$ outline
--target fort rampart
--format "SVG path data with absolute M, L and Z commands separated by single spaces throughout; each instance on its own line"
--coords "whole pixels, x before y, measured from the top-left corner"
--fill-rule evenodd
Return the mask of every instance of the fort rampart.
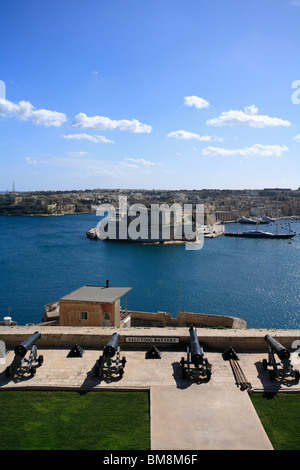
M 153 313 L 149 312 L 132 311 L 128 311 L 127 315 L 125 316 L 123 320 L 130 317 L 130 325 L 135 327 L 139 326 L 144 327 L 148 326 L 151 327 L 164 327 L 168 326 L 177 327 L 188 327 L 192 326 L 199 327 L 213 327 L 236 328 L 240 329 L 248 327 L 247 326 L 246 322 L 242 319 L 230 316 L 198 313 L 187 312 L 183 311 L 177 312 L 177 317 L 173 319 L 170 313 L 162 312 Z
M 188 327 L 142 328 L 135 327 L 125 328 L 103 327 L 73 327 L 47 326 L 42 324 L 31 326 L 0 326 L 0 340 L 4 342 L 8 350 L 13 348 L 37 331 L 41 332 L 41 337 L 38 342 L 38 348 L 70 348 L 77 344 L 83 348 L 102 349 L 108 342 L 112 334 L 116 331 L 120 334 L 119 344 L 123 350 L 130 349 L 141 349 L 148 348 L 154 345 L 161 349 L 185 349 L 189 341 L 189 331 Z M 275 338 L 285 347 L 290 349 L 295 341 L 300 342 L 300 330 L 244 329 L 227 329 L 197 328 L 197 333 L 200 344 L 207 350 L 223 351 L 230 346 L 240 352 L 265 351 L 269 348 L 264 338 L 267 333 Z

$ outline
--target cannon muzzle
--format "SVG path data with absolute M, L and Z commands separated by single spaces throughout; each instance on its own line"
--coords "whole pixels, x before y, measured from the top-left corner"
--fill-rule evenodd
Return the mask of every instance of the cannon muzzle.
M 118 340 L 120 336 L 118 333 L 114 333 L 107 344 L 104 348 L 103 352 L 105 356 L 113 357 L 115 354 L 117 350 L 118 346 Z
M 20 356 L 22 358 L 26 356 L 27 351 L 31 350 L 32 347 L 35 343 L 41 336 L 41 333 L 37 331 L 31 336 L 21 343 L 20 345 L 16 346 L 14 351 L 16 356 L 17 355 Z
M 195 366 L 203 363 L 203 359 L 204 355 L 203 349 L 200 346 L 197 335 L 195 327 L 191 327 L 189 330 L 190 336 L 191 357 L 191 360 Z
M 278 356 L 280 360 L 289 359 L 290 355 L 290 352 L 282 345 L 271 336 L 272 335 L 267 334 L 264 339 L 266 340 L 266 341 L 271 347 Z

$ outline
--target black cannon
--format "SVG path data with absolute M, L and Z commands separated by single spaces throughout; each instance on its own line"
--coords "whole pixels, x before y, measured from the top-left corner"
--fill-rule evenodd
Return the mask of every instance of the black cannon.
M 103 350 L 103 354 L 99 358 L 97 366 L 95 368 L 95 377 L 105 378 L 103 377 L 111 378 L 115 375 L 118 375 L 121 379 L 124 373 L 124 368 L 126 363 L 126 359 L 124 356 L 120 361 L 120 345 L 119 347 L 118 342 L 120 335 L 114 332 L 109 341 L 106 345 Z M 111 359 L 116 355 L 116 360 Z
M 41 355 L 37 356 L 37 350 L 36 341 L 41 337 L 41 333 L 37 331 L 31 336 L 25 340 L 14 349 L 15 356 L 12 363 L 5 369 L 6 377 L 10 377 L 15 374 L 18 370 L 21 371 L 21 367 L 25 362 L 27 364 L 25 370 L 26 373 L 30 373 L 32 377 L 36 374 L 36 366 L 33 365 L 33 363 L 37 363 L 40 367 L 43 363 L 43 356 Z M 29 350 L 30 352 L 28 359 L 24 358 Z
M 269 344 L 268 355 L 268 360 L 263 359 L 263 367 L 266 371 L 270 365 L 274 369 L 270 370 L 269 369 L 270 379 L 275 381 L 275 378 L 286 377 L 290 376 L 294 378 L 299 382 L 300 375 L 299 370 L 295 369 L 294 368 L 290 360 L 290 352 L 281 344 L 271 336 L 272 335 L 267 334 L 264 339 Z M 275 354 L 277 355 L 281 362 L 277 363 L 276 361 Z
M 190 346 L 187 347 L 187 357 L 186 361 L 183 356 L 180 363 L 182 370 L 182 377 L 191 379 L 198 382 L 201 376 L 209 380 L 211 376 L 211 370 L 212 366 L 205 357 L 203 349 L 200 345 L 198 339 L 196 329 L 194 326 L 189 329 L 190 337 Z

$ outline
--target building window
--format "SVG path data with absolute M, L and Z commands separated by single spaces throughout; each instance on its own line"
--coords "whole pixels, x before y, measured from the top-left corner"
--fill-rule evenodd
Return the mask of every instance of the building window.
M 88 318 L 88 312 L 80 312 L 80 320 L 87 320 Z

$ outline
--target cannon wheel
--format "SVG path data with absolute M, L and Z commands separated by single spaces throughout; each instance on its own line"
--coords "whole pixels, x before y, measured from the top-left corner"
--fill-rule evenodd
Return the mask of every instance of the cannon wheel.
M 43 363 L 44 359 L 43 355 L 40 355 L 38 358 L 38 363 L 40 367 Z
M 36 368 L 35 367 L 31 367 L 30 371 L 31 377 L 35 376 L 36 372 Z
M 180 361 L 181 371 L 182 379 L 185 379 L 187 376 L 187 371 L 185 367 L 185 360 L 183 356 Z
M 276 374 L 274 370 L 270 370 L 269 372 L 270 380 L 273 381 L 275 380 L 276 376 Z
M 268 364 L 267 360 L 265 359 L 263 359 L 262 364 L 264 370 L 267 370 Z

